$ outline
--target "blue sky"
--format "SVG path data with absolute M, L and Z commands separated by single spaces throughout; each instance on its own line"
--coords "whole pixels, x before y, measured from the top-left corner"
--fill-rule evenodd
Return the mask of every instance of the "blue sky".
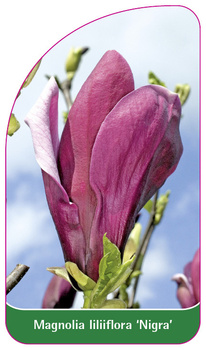
M 191 260 L 199 244 L 199 27 L 197 19 L 191 11 L 180 7 L 162 7 L 129 11 L 110 16 L 87 25 L 68 36 L 51 49 L 44 57 L 38 72 L 31 84 L 23 90 L 14 107 L 14 112 L 21 124 L 20 130 L 7 141 L 7 195 L 8 201 L 7 224 L 7 266 L 9 273 L 17 263 L 24 263 L 30 266 L 30 270 L 21 282 L 8 296 L 8 301 L 11 305 L 22 308 L 39 308 L 46 287 L 51 277 L 50 273 L 46 271 L 46 267 L 53 266 L 61 266 L 63 262 L 63 257 L 57 235 L 46 202 L 40 170 L 35 160 L 30 131 L 23 120 L 28 112 L 39 96 L 47 81 L 44 74 L 57 75 L 62 81 L 65 77 L 64 64 L 66 56 L 71 46 L 87 46 L 91 49 L 84 56 L 73 84 L 72 93 L 73 99 L 85 80 L 98 61 L 107 50 L 114 49 L 123 55 L 130 65 L 133 72 L 136 88 L 148 84 L 147 76 L 150 69 L 166 83 L 169 89 L 174 90 L 176 83 L 188 83 L 191 87 L 191 94 L 183 109 L 183 117 L 181 121 L 181 132 L 184 152 L 176 171 L 166 182 L 160 192 L 171 190 L 170 200 L 164 217 L 161 223 L 154 232 L 143 267 L 143 273 L 137 293 L 137 298 L 142 308 L 180 308 L 175 296 L 176 286 L 171 280 L 172 275 L 183 270 L 184 265 Z M 63 126 L 61 114 L 66 107 L 63 98 L 60 93 L 59 104 L 59 115 L 60 133 Z M 143 209 L 142 214 L 142 222 L 144 225 L 148 217 Z M 77 302 L 77 307 L 81 304 Z

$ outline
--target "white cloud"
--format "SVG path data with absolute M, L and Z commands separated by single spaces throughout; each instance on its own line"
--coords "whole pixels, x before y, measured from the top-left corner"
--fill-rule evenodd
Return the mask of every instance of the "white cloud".
M 53 224 L 45 198 L 45 194 L 43 192 L 36 190 L 32 184 L 32 178 L 29 183 L 21 181 L 17 187 L 14 186 L 9 190 L 12 191 L 12 198 L 9 197 L 7 209 L 7 259 L 18 259 L 21 254 L 24 254 L 45 244 L 45 246 L 51 242 L 55 235 L 51 233 L 51 229 L 54 228 Z
M 156 282 L 161 281 L 161 279 L 166 277 L 172 275 L 173 271 L 174 271 L 173 267 L 172 258 L 169 248 L 168 243 L 164 238 L 156 236 L 155 239 L 153 239 L 151 247 L 146 254 L 145 259 L 143 263 L 142 270 L 142 277 L 141 275 L 137 295 L 137 299 L 142 303 L 145 301 L 155 299 L 156 296 L 153 290 L 153 283 Z
M 27 131 L 24 123 L 19 130 L 12 137 L 8 137 L 7 144 L 7 179 L 15 179 L 16 176 L 21 173 L 32 174 L 40 175 L 40 170 L 38 165 L 35 159 L 33 147 L 32 143 L 31 134 L 27 126 Z
M 16 257 L 32 248 L 37 247 L 42 244 L 44 244 L 51 239 L 47 231 L 42 232 L 42 230 L 45 226 L 48 220 L 48 210 L 43 210 L 36 205 L 25 203 L 17 204 L 15 203 L 10 206 L 8 213 L 7 238 L 7 246 L 8 260 L 11 256 L 13 260 Z
M 185 192 L 181 193 L 181 197 L 175 201 L 175 205 L 170 212 L 171 213 L 170 215 L 175 218 L 180 217 L 184 217 L 182 216 L 187 215 L 187 213 L 192 212 L 192 208 L 194 208 L 194 204 L 198 206 L 197 207 L 199 206 L 199 189 L 198 185 L 192 184 L 193 185 L 190 184 L 189 188 L 186 189 Z
M 151 249 L 149 249 L 142 267 L 143 274 L 152 280 L 164 277 L 165 276 L 169 273 L 173 271 L 172 268 L 172 259 L 170 251 L 168 246 L 168 242 L 162 236 L 161 238 L 157 236 L 156 236 L 154 240 Z M 155 234 L 157 232 L 154 232 L 154 236 Z

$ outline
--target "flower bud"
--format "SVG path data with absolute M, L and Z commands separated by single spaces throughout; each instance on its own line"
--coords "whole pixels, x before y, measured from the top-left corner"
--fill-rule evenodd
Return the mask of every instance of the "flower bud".
M 12 113 L 10 118 L 8 130 L 8 135 L 11 136 L 20 128 L 20 124 L 18 120 L 16 118 L 14 114 Z
M 78 68 L 79 64 L 80 63 L 82 54 L 83 54 L 89 49 L 87 48 L 73 48 L 73 46 L 70 50 L 65 63 L 65 68 L 67 75 L 68 80 L 72 80 Z
M 164 211 L 168 203 L 168 198 L 170 194 L 170 191 L 167 191 L 166 193 L 162 195 L 158 198 L 156 206 L 155 221 L 154 223 L 158 225 L 161 220 L 164 213 Z

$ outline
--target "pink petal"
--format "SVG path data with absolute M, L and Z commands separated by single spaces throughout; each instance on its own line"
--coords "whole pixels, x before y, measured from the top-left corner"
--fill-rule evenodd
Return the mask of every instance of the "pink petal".
M 57 158 L 59 145 L 58 134 L 58 87 L 53 77 L 51 78 L 42 94 L 26 118 L 25 122 L 29 125 L 32 135 L 36 158 L 42 170 L 46 194 L 49 207 L 58 232 L 64 254 L 65 260 L 69 260 L 78 264 L 80 269 L 84 269 L 85 251 L 85 245 L 83 233 L 79 221 L 78 208 L 74 203 L 70 203 L 68 195 L 60 182 L 59 174 L 57 166 Z M 72 169 L 74 165 L 71 160 L 71 164 L 66 165 Z M 71 141 L 68 140 L 68 147 L 71 146 Z
M 97 197 L 97 208 L 91 233 L 90 246 L 92 253 L 87 264 L 87 271 L 91 278 L 95 279 L 93 265 L 98 263 L 102 255 L 102 237 L 107 231 L 107 237 L 122 250 L 126 238 L 133 226 L 138 212 L 175 169 L 182 153 L 182 145 L 179 133 L 179 123 L 181 111 L 180 101 L 176 94 L 171 93 L 165 88 L 153 85 L 140 88 L 124 97 L 106 117 L 98 133 L 92 152 L 90 171 L 90 183 Z
M 129 66 L 123 57 L 115 51 L 108 51 L 101 59 L 84 84 L 74 102 L 69 114 L 68 120 L 61 139 L 59 157 L 61 165 L 64 161 L 62 168 L 67 169 L 67 157 L 64 153 L 65 148 L 66 150 L 68 129 L 71 128 L 71 135 L 75 161 L 75 168 L 72 182 L 71 197 L 72 201 L 78 205 L 79 209 L 80 220 L 86 239 L 89 244 L 89 237 L 96 204 L 96 199 L 89 183 L 89 171 L 91 152 L 96 136 L 102 122 L 118 101 L 125 95 L 134 89 L 134 85 L 132 73 Z M 70 183 L 66 173 L 62 171 L 61 179 L 64 187 L 69 191 Z
M 192 262 L 190 262 L 186 264 L 184 268 L 184 274 L 191 283 L 191 268 Z
M 52 77 L 49 81 L 40 97 L 37 102 L 28 114 L 25 120 L 31 130 L 33 138 L 33 142 L 35 153 L 36 159 L 40 166 L 42 170 L 49 174 L 59 183 L 59 176 L 57 167 L 56 162 L 59 145 L 58 128 L 58 87 L 56 83 L 54 78 Z
M 195 299 L 196 297 L 196 302 L 199 302 L 200 300 L 200 265 L 199 248 L 196 252 L 191 265 L 191 275 L 193 288 Z
M 196 303 L 195 299 L 193 294 L 191 294 L 189 289 L 187 289 L 184 285 L 183 287 L 182 285 L 178 287 L 177 293 L 177 297 L 183 309 L 184 308 L 188 308 L 194 306 Z
M 193 292 L 191 288 L 190 284 L 187 278 L 184 274 L 179 274 L 181 273 L 174 275 L 172 278 L 172 280 L 176 282 L 178 286 L 177 291 L 177 298 L 182 308 L 188 308 L 194 306 L 196 303 L 195 296 L 194 298 Z
M 65 261 L 71 261 L 77 264 L 79 268 L 83 271 L 85 270 L 85 240 L 79 220 L 78 208 L 75 204 L 70 202 L 68 197 L 62 186 L 54 180 L 51 176 L 44 172 L 43 173 L 43 177 L 45 189 L 46 194 L 49 207 L 51 213 L 57 230 L 64 255 Z

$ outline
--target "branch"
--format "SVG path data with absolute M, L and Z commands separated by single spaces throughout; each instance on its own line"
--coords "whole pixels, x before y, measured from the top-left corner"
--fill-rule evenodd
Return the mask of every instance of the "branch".
M 29 267 L 25 265 L 19 264 L 17 264 L 15 268 L 8 276 L 6 280 L 6 294 L 7 294 L 17 285 L 27 272 L 29 269 Z
M 149 221 L 145 232 L 141 243 L 136 253 L 135 254 L 136 256 L 134 261 L 131 267 L 140 270 L 142 265 L 143 259 L 145 255 L 150 239 L 156 225 L 154 223 L 156 211 L 156 205 L 158 196 L 158 192 L 157 190 L 154 197 L 152 209 L 150 215 Z M 132 290 L 130 299 L 128 307 L 131 308 L 133 304 L 137 288 L 138 282 L 140 275 L 138 275 L 135 280 L 135 282 Z
M 69 111 L 73 103 L 72 101 L 70 92 L 71 88 L 71 81 L 66 79 L 67 80 L 65 80 L 61 83 L 60 84 L 60 88 L 63 93 L 65 100 L 68 110 Z

